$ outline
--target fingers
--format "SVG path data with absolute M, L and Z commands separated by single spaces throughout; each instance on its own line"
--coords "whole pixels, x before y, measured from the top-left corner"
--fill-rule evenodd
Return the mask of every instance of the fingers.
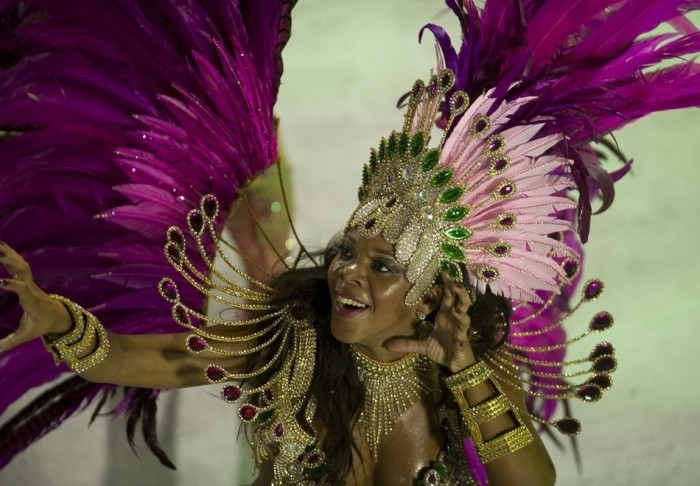
M 16 251 L 4 242 L 0 240 L 0 262 L 6 269 L 13 278 L 5 279 L 7 285 L 2 287 L 15 291 L 13 287 L 19 282 L 27 284 L 31 284 L 33 280 L 30 266 Z
M 472 300 L 468 291 L 461 282 L 456 282 L 447 275 L 443 277 L 445 285 L 443 296 L 440 307 L 440 311 L 444 316 L 448 316 L 457 326 L 458 332 L 464 333 L 469 329 L 470 323 L 470 319 L 467 313 Z

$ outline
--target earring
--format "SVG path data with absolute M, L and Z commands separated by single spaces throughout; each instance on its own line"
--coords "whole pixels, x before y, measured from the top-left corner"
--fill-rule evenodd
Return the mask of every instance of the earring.
M 427 317 L 424 313 L 420 311 L 416 311 L 416 316 L 419 320 L 419 321 L 416 327 L 416 334 L 419 339 L 422 339 L 426 337 L 433 331 L 435 324 L 427 319 Z

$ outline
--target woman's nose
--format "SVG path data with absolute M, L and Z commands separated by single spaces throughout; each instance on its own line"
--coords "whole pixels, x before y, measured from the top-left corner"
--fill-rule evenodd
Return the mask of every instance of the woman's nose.
M 339 273 L 343 280 L 347 282 L 356 282 L 360 280 L 363 274 L 362 265 L 356 260 L 346 262 L 341 268 Z

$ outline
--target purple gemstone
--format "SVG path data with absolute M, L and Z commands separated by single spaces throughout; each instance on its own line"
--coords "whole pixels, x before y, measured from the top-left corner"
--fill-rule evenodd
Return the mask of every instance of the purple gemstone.
M 576 394 L 577 398 L 583 401 L 589 402 L 593 402 L 599 400 L 602 396 L 602 391 L 597 386 L 593 385 L 585 385 L 578 390 Z
M 502 148 L 502 140 L 498 138 L 496 139 L 495 139 L 489 143 L 489 150 L 493 152 L 498 150 Z
M 199 336 L 192 335 L 187 338 L 187 342 L 186 344 L 189 350 L 196 353 L 203 351 L 208 347 L 206 340 Z
M 595 279 L 588 282 L 584 290 L 584 296 L 585 300 L 592 300 L 596 298 L 601 295 L 603 288 L 603 283 L 599 280 Z
M 283 436 L 284 432 L 284 427 L 282 423 L 277 423 L 273 429 L 273 434 L 275 438 L 280 438 Z
M 608 329 L 612 326 L 613 322 L 613 318 L 611 314 L 605 311 L 601 311 L 595 315 L 591 320 L 588 328 L 592 331 L 604 331 Z
M 364 228 L 368 230 L 372 228 L 375 225 L 376 221 L 375 219 L 370 219 L 364 224 Z
M 495 247 L 494 246 L 494 251 L 497 255 L 502 256 L 507 254 L 509 249 L 508 246 L 504 245 L 499 245 Z
M 500 220 L 500 225 L 502 226 L 509 227 L 513 225 L 514 223 L 514 219 L 511 217 L 505 217 Z
M 605 374 L 600 374 L 602 375 L 597 375 L 589 379 L 587 382 L 588 383 L 596 386 L 602 390 L 608 390 L 612 385 L 612 381 L 609 376 Z
M 610 356 L 614 355 L 614 347 L 611 343 L 607 342 L 603 342 L 598 344 L 597 344 L 589 356 L 589 360 L 593 361 L 597 358 L 601 356 Z
M 563 268 L 568 278 L 573 278 L 578 272 L 579 267 L 577 262 L 575 260 L 567 259 L 563 264 Z
M 202 204 L 202 208 L 204 212 L 209 218 L 214 218 L 218 210 L 218 205 L 216 199 L 208 196 L 203 199 Z
M 482 272 L 483 277 L 488 280 L 495 278 L 496 274 L 493 270 L 487 269 Z
M 205 373 L 207 378 L 212 382 L 218 382 L 223 380 L 226 376 L 225 372 L 220 366 L 211 365 L 207 367 Z
M 497 159 L 493 164 L 493 169 L 497 171 L 499 171 L 506 167 L 507 163 L 506 159 Z
M 506 196 L 511 194 L 513 190 L 513 186 L 509 184 L 507 184 L 500 188 L 499 193 L 502 196 Z
M 475 126 L 475 130 L 476 132 L 480 132 L 486 128 L 487 127 L 487 123 L 485 120 L 481 119 L 480 119 L 476 122 Z
M 569 417 L 554 422 L 554 426 L 561 432 L 566 435 L 576 435 L 581 432 L 581 427 L 580 422 L 576 419 Z
M 252 421 L 256 417 L 257 413 L 257 408 L 252 405 L 243 405 L 239 410 L 239 415 L 242 420 L 248 422 Z
M 603 357 L 596 358 L 593 364 L 592 369 L 597 373 L 611 373 L 616 369 L 617 363 L 615 358 L 611 356 L 601 356 Z
M 230 402 L 234 402 L 239 399 L 242 395 L 242 391 L 240 387 L 233 385 L 228 385 L 223 387 L 221 391 L 221 395 L 225 401 Z

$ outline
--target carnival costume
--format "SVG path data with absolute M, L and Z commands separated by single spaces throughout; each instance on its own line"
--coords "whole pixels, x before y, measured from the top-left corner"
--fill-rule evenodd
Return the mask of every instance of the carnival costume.
M 100 324 L 121 333 L 172 332 L 183 326 L 193 331 L 185 344 L 191 352 L 245 356 L 265 352 L 265 364 L 236 374 L 213 364 L 202 371 L 211 383 L 224 382 L 221 398 L 237 405 L 240 418 L 252 427 L 255 460 L 274 459 L 277 482 L 323 481 L 327 470 L 321 445 L 310 428 L 317 405 L 308 392 L 316 370 L 315 313 L 303 301 L 276 303 L 270 286 L 227 261 L 220 235 L 229 208 L 237 198 L 245 200 L 245 185 L 279 160 L 273 108 L 282 70 L 281 51 L 289 36 L 292 1 L 211 2 L 169 1 L 152 8 L 130 0 L 36 2 L 1 2 L 0 143 L 0 233 L 31 262 L 39 286 L 58 295 L 69 308 L 75 327 L 68 335 L 44 343 L 54 357 L 79 371 L 97 363 L 109 349 Z M 568 302 L 581 275 L 581 240 L 587 240 L 592 198 L 602 197 L 604 210 L 612 201 L 612 182 L 626 173 L 630 163 L 610 174 L 601 167 L 604 152 L 620 155 L 605 135 L 653 111 L 700 105 L 700 69 L 690 60 L 650 72 L 659 62 L 698 53 L 700 36 L 681 15 L 698 4 L 675 0 L 613 0 L 487 1 L 482 9 L 468 1 L 447 0 L 461 25 L 463 40 L 458 51 L 440 26 L 425 26 L 438 40 L 438 64 L 428 80 L 416 82 L 407 94 L 404 126 L 381 140 L 365 165 L 357 208 L 346 225 L 368 238 L 379 235 L 392 245 L 411 285 L 406 304 L 416 304 L 443 271 L 474 283 L 477 290 L 506 296 L 515 309 L 505 345 L 463 372 L 445 379 L 461 413 L 450 430 L 470 437 L 467 449 L 474 483 L 485 484 L 482 464 L 523 447 L 531 440 L 520 418 L 523 413 L 570 436 L 579 433 L 580 423 L 567 415 L 554 419 L 557 402 L 571 398 L 595 402 L 609 386 L 616 364 L 612 344 L 599 342 L 584 359 L 565 359 L 566 344 L 612 326 L 612 315 L 596 312 L 584 334 L 567 339 L 561 325 L 572 310 L 602 294 L 602 281 L 587 281 L 573 309 Z M 360 420 L 373 454 L 395 418 L 420 396 L 437 390 L 438 367 L 415 354 L 388 368 L 351 350 L 367 396 Z M 74 413 L 116 389 L 72 376 L 47 392 L 3 426 L 0 465 Z M 67 369 L 56 368 L 38 342 L 10 351 L 3 369 L 0 412 L 30 388 L 57 379 Z M 448 468 L 440 461 L 422 477 L 427 484 L 470 482 L 454 460 L 454 446 Z M 519 426 L 493 441 L 482 440 L 478 425 L 509 410 Z M 495 398 L 473 408 L 460 397 L 461 390 L 487 380 L 496 388 Z M 119 410 L 153 412 L 153 392 L 129 389 Z M 203 311 L 207 297 L 239 312 L 231 321 L 213 318 Z M 14 300 L 6 299 L 1 306 L 3 333 L 12 329 L 19 318 Z M 515 410 L 502 393 L 503 386 L 525 391 L 529 410 Z M 221 275 L 212 262 L 216 254 L 249 283 L 243 285 Z M 663 22 L 672 22 L 680 33 L 639 38 Z M 236 331 L 228 337 L 207 332 L 206 323 L 229 325 Z M 87 348 L 99 351 L 89 362 L 76 358 Z M 146 439 L 164 463 L 168 461 L 151 435 Z M 578 189 L 577 203 L 568 195 Z

